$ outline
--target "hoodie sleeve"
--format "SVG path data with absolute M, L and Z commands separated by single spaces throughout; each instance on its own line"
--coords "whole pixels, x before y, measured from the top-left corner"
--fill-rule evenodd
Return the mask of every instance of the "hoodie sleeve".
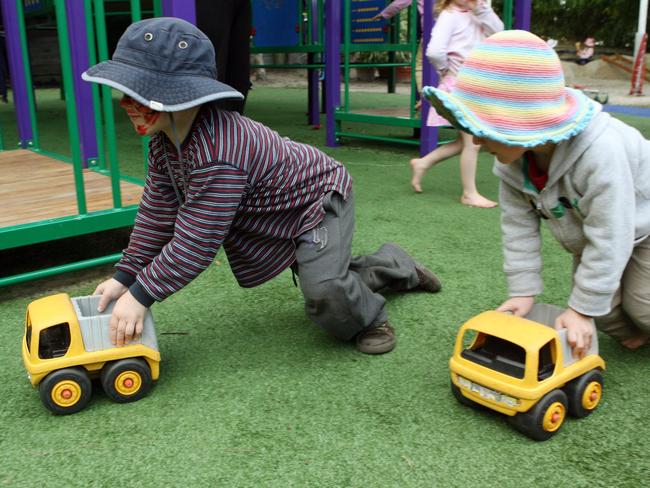
M 625 151 L 610 140 L 589 147 L 575 166 L 572 180 L 582 196 L 577 204 L 583 218 L 582 227 L 586 242 L 574 275 L 574 284 L 569 300 L 569 306 L 580 313 L 591 316 L 602 316 L 610 311 L 613 296 L 620 284 L 621 277 L 633 250 L 635 226 L 635 191 L 632 173 L 626 160 Z
M 506 275 L 509 296 L 535 296 L 541 293 L 543 289 L 541 274 L 542 261 L 541 256 L 541 245 L 540 222 L 539 217 L 524 194 L 502 180 L 500 186 L 499 200 L 502 211 L 501 217 L 502 241 L 504 257 L 504 271 Z

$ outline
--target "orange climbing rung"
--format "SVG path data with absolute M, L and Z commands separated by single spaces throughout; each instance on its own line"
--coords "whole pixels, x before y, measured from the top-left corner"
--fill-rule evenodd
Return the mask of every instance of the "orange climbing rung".
M 600 59 L 622 69 L 627 72 L 633 75 L 633 61 L 619 54 L 608 56 L 603 55 Z M 650 69 L 646 65 L 645 70 L 644 79 L 650 82 Z

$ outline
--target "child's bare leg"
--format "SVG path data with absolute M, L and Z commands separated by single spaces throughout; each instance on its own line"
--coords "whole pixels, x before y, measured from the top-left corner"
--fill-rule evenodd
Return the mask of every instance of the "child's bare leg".
M 480 146 L 474 144 L 471 135 L 461 131 L 461 140 L 463 146 L 460 157 L 460 168 L 463 191 L 461 198 L 461 203 L 465 205 L 482 208 L 490 208 L 494 207 L 498 204 L 482 196 L 477 190 L 475 181 L 478 156 Z
M 460 138 L 452 142 L 437 147 L 437 148 L 421 158 L 417 158 L 411 159 L 410 164 L 412 171 L 412 175 L 411 184 L 415 192 L 420 193 L 422 192 L 421 181 L 427 170 L 432 166 L 444 160 L 454 156 L 460 153 L 462 149 L 462 142 Z

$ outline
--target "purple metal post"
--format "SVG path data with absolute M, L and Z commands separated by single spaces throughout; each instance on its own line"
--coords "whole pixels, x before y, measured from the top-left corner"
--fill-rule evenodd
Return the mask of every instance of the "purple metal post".
M 36 121 L 31 121 L 28 98 L 28 91 L 33 88 L 27 85 L 22 57 L 19 26 L 18 14 L 15 0 L 0 0 L 2 9 L 4 28 L 6 35 L 6 41 L 7 59 L 10 76 L 19 137 L 21 147 L 27 147 L 29 142 L 35 137 L 32 124 Z
M 84 12 L 84 3 L 77 0 L 66 0 L 66 8 L 68 19 L 69 40 L 71 48 L 71 61 L 78 119 L 82 161 L 85 167 L 90 159 L 96 159 L 98 155 L 95 124 L 93 110 L 92 89 L 91 84 L 83 81 L 80 76 L 89 66 L 89 59 L 86 26 Z
M 430 40 L 432 28 L 435 22 L 433 18 L 433 11 L 435 0 L 424 0 L 423 28 L 421 44 L 422 53 L 423 75 L 422 86 L 437 86 L 438 82 L 438 75 L 426 57 L 426 48 Z M 438 141 L 438 131 L 437 127 L 429 127 L 426 123 L 429 111 L 431 107 L 430 103 L 423 98 L 421 110 L 421 129 L 420 134 L 421 138 L 420 149 L 420 155 L 424 156 L 436 148 Z
M 309 124 L 313 126 L 320 126 L 319 99 L 318 70 L 314 68 L 308 68 L 308 114 Z M 308 35 L 310 36 L 312 47 L 318 40 L 318 21 L 320 13 L 318 10 L 318 0 L 311 0 L 311 31 Z M 313 63 L 316 57 L 315 53 L 308 53 L 308 62 Z
M 335 147 L 339 145 L 336 140 L 336 127 L 335 112 L 340 104 L 340 53 L 341 31 L 341 0 L 326 0 L 325 5 L 326 27 L 325 32 L 326 36 L 325 57 L 325 73 L 326 83 L 325 87 L 326 97 L 326 120 L 327 126 L 326 145 L 330 147 Z
M 524 30 L 530 31 L 531 24 L 532 10 L 532 0 L 515 0 L 514 12 L 515 16 L 514 28 Z
M 195 25 L 196 25 L 196 10 L 194 1 L 182 0 L 162 0 L 162 11 L 164 16 L 181 18 Z

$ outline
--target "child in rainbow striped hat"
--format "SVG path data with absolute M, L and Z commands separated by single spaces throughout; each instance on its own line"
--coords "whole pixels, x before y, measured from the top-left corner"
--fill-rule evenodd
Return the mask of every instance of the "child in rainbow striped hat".
M 635 129 L 601 111 L 601 106 L 578 91 L 566 87 L 560 61 L 554 51 L 540 38 L 526 31 L 514 30 L 493 34 L 474 49 L 459 72 L 456 87 L 449 93 L 430 87 L 424 87 L 424 94 L 441 114 L 461 130 L 472 134 L 475 142 L 497 157 L 493 171 L 501 179 L 499 199 L 502 212 L 501 224 L 503 237 L 504 265 L 510 298 L 497 309 L 524 315 L 531 309 L 536 296 L 542 292 L 540 222 L 544 221 L 554 236 L 574 257 L 573 284 L 567 308 L 556 321 L 556 328 L 567 328 L 574 355 L 581 356 L 588 349 L 593 332 L 589 319 L 593 317 L 598 328 L 618 339 L 626 348 L 635 349 L 646 343 L 650 334 L 650 167 L 650 143 Z

